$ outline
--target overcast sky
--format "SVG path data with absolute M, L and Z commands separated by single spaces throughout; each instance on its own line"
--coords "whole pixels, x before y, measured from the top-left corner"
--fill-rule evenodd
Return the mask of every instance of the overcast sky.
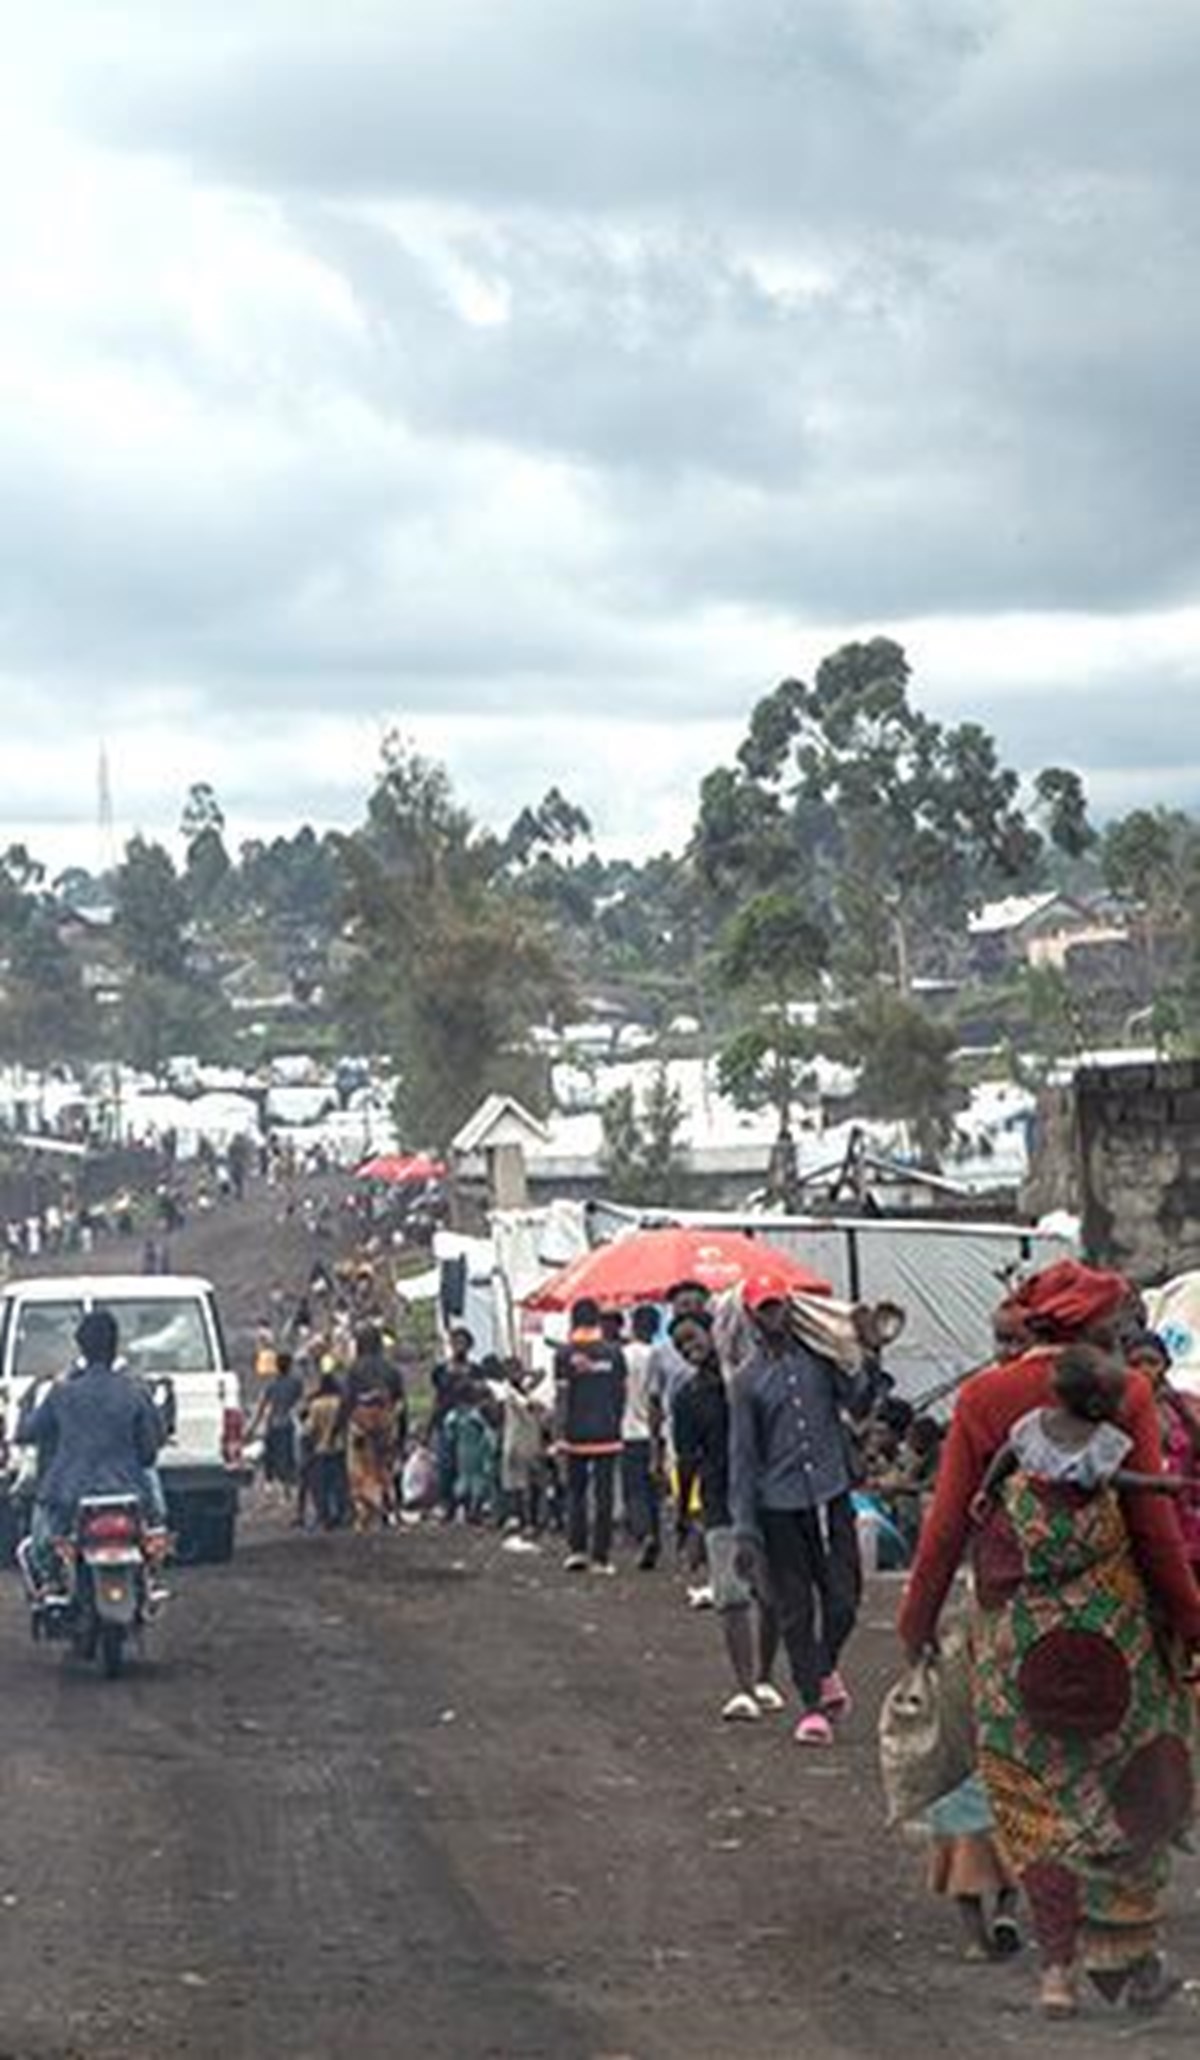
M 1200 803 L 1200 123 L 1200 8 L 1185 0 L 400 0 L 0 0 L 6 61 L 0 84 L 0 799 L 4 826 L 55 860 L 96 858 L 96 753 L 107 738 L 119 831 L 172 829 L 189 779 L 214 781 L 236 836 L 295 823 L 354 821 L 389 724 L 445 758 L 468 800 L 498 821 L 556 780 L 590 809 L 607 844 L 657 848 L 685 831 L 700 774 L 732 750 L 754 697 L 850 635 L 886 630 L 906 642 L 926 707 L 991 723 L 1016 764 L 1081 763 L 1103 809 L 1146 798 Z

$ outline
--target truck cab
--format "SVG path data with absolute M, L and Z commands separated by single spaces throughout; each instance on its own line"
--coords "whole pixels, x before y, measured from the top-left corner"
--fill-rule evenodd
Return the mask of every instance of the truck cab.
M 79 1275 L 12 1280 L 0 1287 L 0 1409 L 9 1456 L 10 1493 L 25 1501 L 32 1497 L 32 1455 L 15 1443 L 18 1421 L 29 1390 L 63 1376 L 76 1361 L 75 1331 L 84 1313 L 100 1306 L 112 1312 L 120 1328 L 119 1365 L 146 1383 L 159 1405 L 168 1437 L 158 1462 L 181 1559 L 227 1561 L 234 1551 L 240 1484 L 244 1476 L 242 1445 L 244 1423 L 239 1379 L 229 1367 L 213 1285 L 197 1275 Z

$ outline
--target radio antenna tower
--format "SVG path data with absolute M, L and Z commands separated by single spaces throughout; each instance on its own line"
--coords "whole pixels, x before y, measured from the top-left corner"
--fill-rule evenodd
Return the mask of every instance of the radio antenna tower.
M 98 808 L 98 860 L 101 877 L 109 875 L 116 869 L 117 857 L 114 810 L 109 761 L 106 744 L 102 741 L 99 750 L 97 776 Z

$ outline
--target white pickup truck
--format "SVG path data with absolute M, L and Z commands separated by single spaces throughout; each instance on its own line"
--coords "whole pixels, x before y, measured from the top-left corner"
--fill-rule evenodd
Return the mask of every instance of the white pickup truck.
M 21 1408 L 31 1387 L 59 1378 L 79 1357 L 73 1336 L 84 1311 L 100 1306 L 111 1311 L 119 1326 L 121 1363 L 151 1387 L 169 1425 L 169 1436 L 159 1462 L 180 1557 L 190 1561 L 228 1561 L 234 1550 L 240 1482 L 245 1478 L 242 1451 L 244 1422 L 238 1377 L 228 1366 L 214 1290 L 206 1279 L 180 1275 L 128 1276 L 82 1275 L 13 1280 L 0 1287 L 0 1409 L 11 1460 L 10 1485 L 16 1495 L 30 1493 L 29 1464 L 14 1441 Z

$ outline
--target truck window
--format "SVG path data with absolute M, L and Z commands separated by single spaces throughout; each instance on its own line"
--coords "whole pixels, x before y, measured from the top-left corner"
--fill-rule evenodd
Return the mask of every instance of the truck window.
M 11 1374 L 18 1382 L 54 1378 L 66 1372 L 79 1357 L 74 1335 L 83 1314 L 83 1304 L 76 1299 L 57 1302 L 38 1301 L 21 1304 L 16 1315 L 10 1367 Z
M 110 1308 L 120 1327 L 120 1353 L 134 1375 L 210 1372 L 216 1370 L 211 1336 L 202 1303 L 196 1297 L 129 1299 L 115 1297 L 103 1305 Z

